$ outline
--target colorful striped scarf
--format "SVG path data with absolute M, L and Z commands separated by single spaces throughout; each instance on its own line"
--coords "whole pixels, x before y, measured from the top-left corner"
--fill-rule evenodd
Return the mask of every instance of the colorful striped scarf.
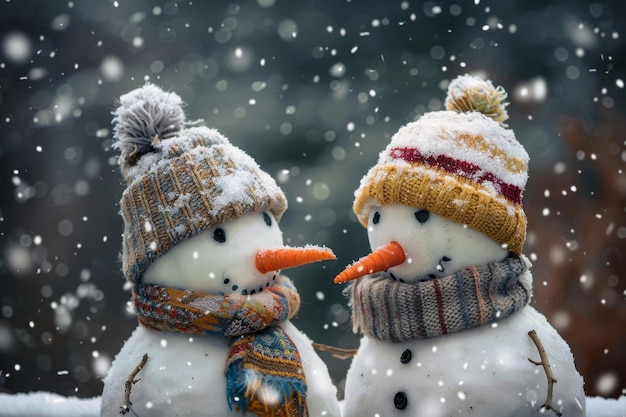
M 225 367 L 227 397 L 229 408 L 254 413 L 260 416 L 307 416 L 308 412 L 305 401 L 306 383 L 300 356 L 294 343 L 282 329 L 280 323 L 291 318 L 299 309 L 301 299 L 288 277 L 280 276 L 276 284 L 254 295 L 209 295 L 197 292 L 138 283 L 133 291 L 133 299 L 140 324 L 150 329 L 230 337 L 230 351 Z
M 372 338 L 389 342 L 398 342 L 435 337 L 462 330 L 480 326 L 511 315 L 528 304 L 532 295 L 530 265 L 524 255 L 507 257 L 504 261 L 490 263 L 484 266 L 466 268 L 446 277 L 413 283 L 402 283 L 378 274 L 365 277 L 358 280 L 349 288 L 351 299 L 354 333 L 361 331 Z

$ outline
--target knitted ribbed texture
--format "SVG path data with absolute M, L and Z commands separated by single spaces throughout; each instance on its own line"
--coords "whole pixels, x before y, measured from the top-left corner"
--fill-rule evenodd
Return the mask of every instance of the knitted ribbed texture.
M 510 257 L 500 262 L 494 262 L 484 266 L 466 268 L 454 274 L 442 278 L 412 283 L 403 283 L 378 275 L 367 276 L 355 282 L 350 288 L 354 332 L 362 332 L 370 337 L 387 342 L 403 342 L 411 340 L 430 338 L 484 325 L 509 316 L 528 304 L 532 295 L 531 278 L 528 261 L 522 257 Z
M 372 181 L 365 181 L 359 189 L 353 206 L 362 224 L 366 227 L 370 210 L 368 206 L 374 203 L 380 206 L 390 204 L 401 204 L 426 210 L 458 223 L 479 231 L 498 243 L 507 245 L 508 250 L 517 255 L 521 253 L 526 235 L 527 220 L 521 204 L 514 204 L 501 198 L 496 198 L 482 185 L 461 177 L 455 177 L 436 167 L 421 167 L 416 164 L 407 167 L 394 164 L 384 164 L 374 166 L 366 177 Z
M 400 128 L 380 155 L 377 164 L 362 178 L 360 186 L 356 191 L 353 209 L 362 224 L 366 227 L 371 209 L 375 206 L 402 204 L 428 211 L 481 232 L 517 255 L 521 253 L 526 236 L 527 221 L 522 206 L 522 194 L 527 181 L 528 155 L 516 139 L 513 132 L 494 120 L 504 120 L 506 115 L 503 104 L 496 110 L 493 101 L 498 103 L 504 92 L 481 80 L 466 76 L 452 81 L 448 95 L 455 91 L 458 100 L 465 93 L 469 98 L 453 101 L 459 106 L 451 107 L 463 113 L 444 111 L 426 113 L 419 119 Z M 476 109 L 472 108 L 474 102 L 485 104 Z M 487 116 L 479 111 L 490 112 Z M 501 97 L 496 100 L 490 96 Z
M 225 365 L 226 393 L 229 406 L 244 412 L 249 411 L 259 416 L 282 416 L 299 417 L 308 415 L 305 399 L 306 393 L 306 382 L 299 353 L 294 343 L 282 329 L 280 323 L 294 316 L 300 307 L 300 297 L 288 277 L 280 276 L 276 284 L 254 295 L 248 296 L 233 294 L 217 296 L 141 283 L 136 284 L 133 297 L 140 324 L 150 329 L 230 337 L 231 342 L 229 356 Z
M 248 213 L 270 210 L 279 220 L 287 206 L 286 198 L 274 180 L 246 153 L 229 143 L 227 139 L 214 130 L 203 127 L 185 129 L 180 135 L 155 144 L 155 152 L 144 155 L 137 165 L 129 169 L 131 181 L 122 196 L 120 207 L 125 226 L 123 238 L 123 272 L 129 281 L 136 282 L 151 263 L 178 243 L 209 228 Z

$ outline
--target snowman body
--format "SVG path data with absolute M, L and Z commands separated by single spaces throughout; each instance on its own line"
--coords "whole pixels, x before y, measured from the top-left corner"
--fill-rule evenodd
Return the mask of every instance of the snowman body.
M 536 332 L 546 352 L 555 378 L 552 406 L 566 416 L 585 416 L 585 401 L 582 378 L 576 370 L 570 348 L 543 316 L 528 304 L 512 314 L 481 325 L 431 337 L 416 337 L 397 342 L 376 339 L 364 334 L 346 377 L 343 407 L 343 417 L 377 417 L 393 415 L 443 417 L 459 415 L 528 417 L 541 415 L 547 410 L 541 410 L 548 392 L 547 376 L 543 368 L 530 362 L 540 360 L 538 348 L 528 334 L 532 329 Z M 510 255 L 506 249 L 479 232 L 422 209 L 398 204 L 372 207 L 368 222 L 368 236 L 373 253 L 391 241 L 401 246 L 406 260 L 379 271 L 384 280 L 401 282 L 405 285 L 417 285 L 421 282 L 433 282 L 461 270 L 504 260 Z M 360 315 L 381 314 L 387 320 L 394 310 L 389 305 L 374 312 L 367 310 Z M 353 315 L 363 307 L 359 292 L 353 292 Z M 519 277 L 526 287 L 531 285 L 532 277 L 528 269 Z M 398 324 L 384 322 L 381 326 L 405 327 L 405 317 L 396 317 Z M 393 299 L 380 299 L 380 306 L 386 301 L 393 303 Z
M 148 355 L 147 362 L 134 379 L 141 378 L 132 387 L 130 398 L 132 411 L 141 416 L 211 416 L 250 415 L 228 407 L 226 391 L 225 365 L 229 354 L 230 337 L 152 330 L 139 325 L 118 354 L 104 381 L 101 417 L 118 416 L 125 399 L 125 383 L 144 355 Z M 248 214 L 209 229 L 178 244 L 154 262 L 143 275 L 142 280 L 146 283 L 222 295 L 236 293 L 251 296 L 264 290 L 280 280 L 278 271 L 259 272 L 255 264 L 255 255 L 264 248 L 282 248 L 282 233 L 272 212 Z M 341 416 L 335 389 L 326 366 L 314 350 L 311 340 L 288 320 L 279 324 L 298 350 L 307 384 L 306 399 L 309 416 Z
M 148 360 L 136 377 L 142 379 L 133 385 L 130 398 L 133 411 L 140 416 L 237 416 L 245 414 L 228 408 L 224 372 L 224 367 L 229 351 L 229 344 L 227 338 L 215 336 L 193 335 L 171 332 L 154 331 L 139 326 L 125 343 L 115 360 L 104 382 L 102 416 L 119 416 L 124 399 L 124 387 L 129 375 L 138 364 L 144 354 L 148 353 Z M 324 363 L 315 352 L 308 337 L 288 321 L 280 324 L 300 352 L 307 383 L 307 406 L 311 416 L 339 416 L 336 392 Z
M 532 330 L 536 331 L 548 355 L 552 371 L 556 379 L 552 401 L 553 406 L 565 416 L 585 416 L 585 402 L 582 379 L 574 366 L 574 361 L 569 347 L 542 315 L 528 305 L 518 312 L 491 325 L 482 326 L 428 339 L 415 340 L 401 343 L 389 343 L 363 336 L 347 375 L 345 388 L 344 417 L 388 416 L 393 415 L 443 417 L 460 415 L 525 417 L 545 415 L 546 411 L 540 409 L 546 399 L 547 379 L 543 368 L 535 365 L 527 359 L 540 360 L 537 348 L 527 333 Z

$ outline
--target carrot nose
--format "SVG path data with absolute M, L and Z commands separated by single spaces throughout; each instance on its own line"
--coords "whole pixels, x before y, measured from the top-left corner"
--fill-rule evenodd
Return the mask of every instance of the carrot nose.
M 406 256 L 400 244 L 396 242 L 392 242 L 384 246 L 379 248 L 370 254 L 360 259 L 351 265 L 347 266 L 345 270 L 335 277 L 334 282 L 338 284 L 359 278 L 365 275 L 383 271 L 391 267 L 405 263 Z
M 304 247 L 285 247 L 260 250 L 257 254 L 255 262 L 257 270 L 261 273 L 265 273 L 294 267 L 324 260 L 334 260 L 336 257 L 331 249 L 314 246 L 308 246 Z

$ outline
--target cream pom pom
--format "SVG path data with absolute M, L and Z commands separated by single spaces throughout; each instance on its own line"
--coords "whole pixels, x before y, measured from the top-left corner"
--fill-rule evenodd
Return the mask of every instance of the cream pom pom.
M 458 77 L 451 82 L 449 86 L 445 104 L 446 109 L 460 113 L 467 112 L 479 112 L 491 118 L 497 122 L 501 123 L 508 119 L 508 115 L 506 109 L 508 102 L 503 101 L 508 97 L 506 91 L 500 86 L 494 87 L 491 81 L 482 79 L 469 75 L 464 75 Z

